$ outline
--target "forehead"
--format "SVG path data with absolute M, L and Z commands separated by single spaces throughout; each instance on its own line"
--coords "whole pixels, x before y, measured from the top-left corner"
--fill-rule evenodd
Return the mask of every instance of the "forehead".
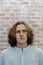
M 16 30 L 18 30 L 25 29 L 26 31 L 26 26 L 23 24 L 19 24 L 18 26 L 17 24 Z

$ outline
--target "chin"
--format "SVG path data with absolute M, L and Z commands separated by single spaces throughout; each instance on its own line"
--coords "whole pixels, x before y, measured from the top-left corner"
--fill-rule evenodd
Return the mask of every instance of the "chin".
M 21 43 L 26 43 L 24 41 L 20 41 L 22 42 L 18 42 Z

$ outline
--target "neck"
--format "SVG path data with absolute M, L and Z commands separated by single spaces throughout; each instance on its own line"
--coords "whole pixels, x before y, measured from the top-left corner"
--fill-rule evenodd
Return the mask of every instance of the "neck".
M 21 43 L 17 43 L 17 47 L 20 48 L 24 48 L 28 46 L 27 43 L 22 44 L 24 43 L 19 44 Z

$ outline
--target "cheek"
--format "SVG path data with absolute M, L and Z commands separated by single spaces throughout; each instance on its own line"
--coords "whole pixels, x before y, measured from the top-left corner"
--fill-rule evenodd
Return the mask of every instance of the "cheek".
M 26 33 L 26 40 L 28 36 L 27 35 Z
M 27 34 L 23 35 L 27 38 Z
M 24 38 L 27 39 L 27 35 L 24 35 Z
M 16 34 L 16 39 L 20 38 L 18 37 L 20 36 Z

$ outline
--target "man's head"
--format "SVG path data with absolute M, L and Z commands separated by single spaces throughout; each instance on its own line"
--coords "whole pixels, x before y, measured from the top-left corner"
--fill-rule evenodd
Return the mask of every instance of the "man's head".
M 32 29 L 29 27 L 30 26 L 22 21 L 17 21 L 10 30 L 8 34 L 8 41 L 11 47 L 12 46 L 13 47 L 17 45 L 17 43 L 28 43 L 26 44 L 31 45 L 33 43 L 33 39 L 34 35 Z

